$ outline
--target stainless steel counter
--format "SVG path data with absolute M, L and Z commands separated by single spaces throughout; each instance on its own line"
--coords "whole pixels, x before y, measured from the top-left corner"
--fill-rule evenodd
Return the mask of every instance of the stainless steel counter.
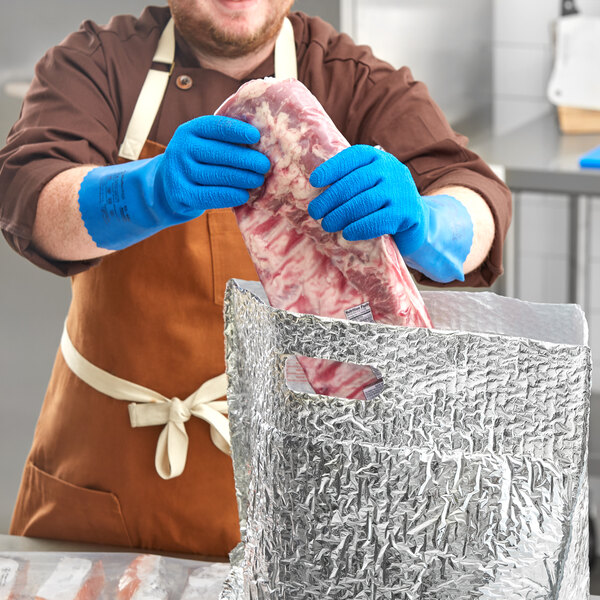
M 471 146 L 487 162 L 494 165 L 502 165 L 505 170 L 506 183 L 514 191 L 529 190 L 553 194 L 600 195 L 600 169 L 581 169 L 578 162 L 580 156 L 600 144 L 600 134 L 582 135 L 566 135 L 561 133 L 554 113 L 547 114 L 503 135 L 491 136 L 483 132 L 476 132 L 471 139 Z

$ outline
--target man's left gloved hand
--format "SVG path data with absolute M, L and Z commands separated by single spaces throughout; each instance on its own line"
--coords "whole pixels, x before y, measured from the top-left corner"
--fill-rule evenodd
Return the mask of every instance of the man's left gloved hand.
M 470 250 L 473 234 L 473 226 L 468 212 L 459 201 L 449 196 L 420 196 L 409 169 L 389 153 L 371 146 L 355 145 L 342 151 L 319 166 L 310 176 L 310 184 L 319 188 L 329 186 L 309 204 L 308 211 L 313 218 L 322 220 L 322 227 L 329 232 L 341 231 L 346 240 L 364 240 L 391 233 L 407 263 L 436 281 L 445 282 L 465 279 L 462 266 Z

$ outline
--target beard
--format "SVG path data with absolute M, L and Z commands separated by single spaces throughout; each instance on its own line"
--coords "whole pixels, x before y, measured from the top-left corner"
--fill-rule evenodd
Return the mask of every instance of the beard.
M 182 3 L 169 0 L 172 15 L 178 30 L 189 44 L 196 49 L 208 55 L 229 58 L 239 58 L 250 54 L 262 47 L 274 39 L 280 31 L 284 19 L 289 12 L 294 0 L 288 0 L 281 4 L 276 1 L 270 9 L 263 24 L 255 31 L 248 33 L 234 33 L 220 29 L 210 17 L 198 13 L 193 7 L 182 5 Z M 232 21 L 237 20 L 233 14 Z

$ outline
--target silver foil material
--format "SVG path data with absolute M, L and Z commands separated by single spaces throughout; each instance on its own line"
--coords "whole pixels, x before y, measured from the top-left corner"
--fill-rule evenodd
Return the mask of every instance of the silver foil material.
M 268 307 L 254 283 L 229 281 L 225 303 L 229 414 L 243 543 L 232 554 L 232 570 L 221 596 L 223 600 L 371 600 L 546 599 L 577 600 L 588 597 L 587 534 L 587 450 L 591 365 L 584 314 L 576 305 L 538 305 L 484 293 L 425 292 L 425 302 L 437 329 L 408 328 L 299 315 Z M 283 376 L 286 357 L 296 354 L 369 365 L 383 373 L 384 391 L 372 401 L 340 399 L 290 391 Z

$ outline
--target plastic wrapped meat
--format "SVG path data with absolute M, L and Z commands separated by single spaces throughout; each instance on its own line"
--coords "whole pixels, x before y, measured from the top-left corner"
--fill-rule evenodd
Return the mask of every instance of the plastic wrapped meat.
M 207 565 L 202 565 L 190 572 L 185 588 L 181 596 L 180 600 L 205 600 L 211 598 L 218 598 L 223 586 L 223 582 L 226 578 L 229 572 L 229 563 L 211 563 Z
M 27 564 L 26 562 L 9 558 L 0 557 L 0 600 L 15 600 L 20 597 L 26 582 Z
M 0 555 L 0 600 L 217 600 L 229 571 L 229 563 L 215 563 L 153 555 L 118 552 L 88 552 L 76 553 L 45 551 L 38 552 L 15 551 Z
M 160 556 L 152 555 L 140 555 L 133 560 L 120 579 L 118 586 L 117 600 L 167 600 L 169 596 L 164 561 Z
M 393 325 L 432 327 L 422 299 L 392 237 L 387 235 L 376 239 L 354 242 L 345 240 L 340 233 L 327 233 L 307 212 L 308 203 L 321 191 L 309 185 L 309 176 L 317 166 L 349 145 L 317 100 L 302 83 L 294 79 L 282 80 L 266 79 L 247 82 L 217 110 L 216 114 L 237 118 L 252 124 L 261 131 L 261 141 L 255 146 L 269 157 L 272 165 L 263 186 L 252 194 L 248 203 L 235 209 L 239 227 L 271 306 L 293 312 L 346 319 L 369 320 Z M 378 388 L 379 374 L 368 367 L 326 361 L 305 357 L 297 357 L 312 387 L 317 393 L 348 398 L 365 398 Z
M 64 557 L 60 560 L 54 570 L 38 590 L 35 596 L 35 600 L 94 600 L 100 597 L 103 589 L 105 580 L 102 562 L 79 558 Z

